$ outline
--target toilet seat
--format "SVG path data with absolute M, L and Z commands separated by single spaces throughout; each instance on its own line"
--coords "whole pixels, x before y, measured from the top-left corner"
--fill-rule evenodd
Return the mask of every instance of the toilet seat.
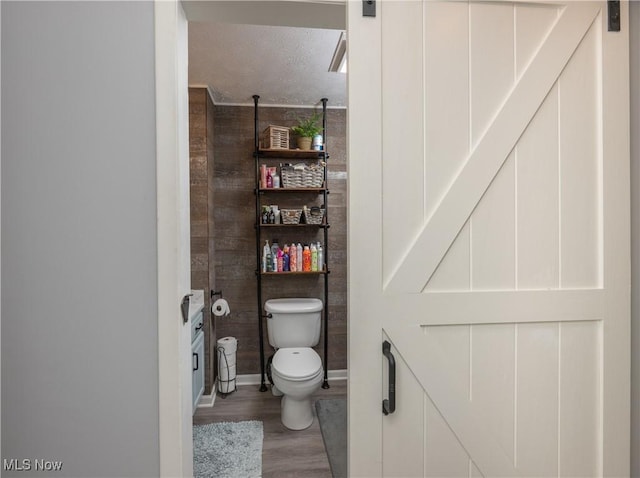
M 284 379 L 292 381 L 304 381 L 313 378 L 323 371 L 321 357 L 310 347 L 297 347 L 295 348 L 281 348 L 275 354 L 272 361 L 272 372 Z

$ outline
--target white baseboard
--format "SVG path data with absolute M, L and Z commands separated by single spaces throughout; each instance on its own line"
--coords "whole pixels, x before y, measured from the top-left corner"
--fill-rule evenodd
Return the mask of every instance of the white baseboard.
M 211 395 L 202 395 L 197 405 L 197 408 L 209 408 L 214 406 L 215 400 L 217 393 L 217 380 L 213 386 Z
M 340 369 L 338 370 L 329 370 L 327 376 L 328 374 L 328 381 L 348 380 L 348 370 L 346 369 Z
M 236 386 L 259 385 L 261 382 L 261 378 L 260 374 L 241 374 L 236 377 Z M 202 395 L 197 405 L 197 408 L 210 408 L 214 406 L 217 393 L 217 380 L 213 386 L 211 395 Z M 328 377 L 328 381 L 333 381 L 348 380 L 348 369 L 341 369 L 339 370 L 329 370 L 327 375 Z
M 252 385 L 259 385 L 261 382 L 261 374 L 239 374 L 236 378 L 236 382 L 237 386 Z M 329 381 L 348 380 L 348 369 L 341 369 L 339 370 L 329 370 L 327 375 Z

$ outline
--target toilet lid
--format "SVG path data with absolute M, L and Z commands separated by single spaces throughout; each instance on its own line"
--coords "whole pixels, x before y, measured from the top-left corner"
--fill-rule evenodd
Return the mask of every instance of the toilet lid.
M 283 378 L 296 381 L 304 380 L 317 374 L 322 368 L 322 363 L 319 355 L 313 349 L 306 347 L 300 348 L 281 348 L 274 355 L 272 363 L 272 368 L 277 374 Z

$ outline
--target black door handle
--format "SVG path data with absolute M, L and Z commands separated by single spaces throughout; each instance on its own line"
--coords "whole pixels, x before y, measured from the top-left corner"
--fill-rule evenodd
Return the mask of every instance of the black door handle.
M 197 371 L 199 368 L 199 355 L 197 353 L 193 353 L 193 358 L 194 356 L 196 360 L 196 364 L 194 369 L 193 367 L 193 371 Z
M 382 345 L 382 352 L 388 360 L 389 365 L 388 376 L 388 388 L 389 398 L 382 401 L 382 410 L 384 415 L 388 415 L 395 412 L 395 398 L 396 393 L 395 388 L 395 360 L 393 355 L 391 352 L 391 343 L 385 340 Z

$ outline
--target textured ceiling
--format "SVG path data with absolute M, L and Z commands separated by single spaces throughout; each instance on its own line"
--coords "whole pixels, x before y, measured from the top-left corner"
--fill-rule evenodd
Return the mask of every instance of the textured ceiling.
M 253 104 L 252 95 L 259 94 L 261 104 L 288 105 L 316 105 L 322 97 L 328 97 L 330 106 L 346 106 L 346 74 L 327 72 L 340 36 L 340 30 L 311 29 L 306 28 L 202 22 L 189 22 L 189 85 L 209 86 L 215 103 Z

